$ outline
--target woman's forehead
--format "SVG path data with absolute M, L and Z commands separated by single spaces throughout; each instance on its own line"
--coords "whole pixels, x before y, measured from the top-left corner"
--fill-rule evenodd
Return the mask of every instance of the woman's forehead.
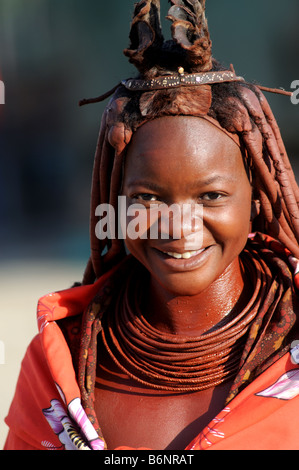
M 147 122 L 136 131 L 128 148 L 128 154 L 139 155 L 153 154 L 167 152 L 171 151 L 175 154 L 179 151 L 184 153 L 184 148 L 188 152 L 194 153 L 209 154 L 217 152 L 240 153 L 240 148 L 236 143 L 217 127 L 207 120 L 202 118 L 187 116 L 172 116 L 170 117 L 163 117 Z
M 137 131 L 129 147 L 125 165 L 126 174 L 137 175 L 156 175 L 160 172 L 174 174 L 174 170 L 205 175 L 204 177 L 210 177 L 211 172 L 219 174 L 226 172 L 238 172 L 243 169 L 243 158 L 239 147 L 224 133 L 207 121 L 203 119 L 188 117 L 167 117 L 157 119 L 146 124 Z
M 216 138 L 220 138 L 222 135 L 222 143 L 226 140 L 223 136 L 225 136 L 236 145 L 241 148 L 239 136 L 228 131 L 221 126 L 216 120 L 209 116 L 196 117 L 192 116 L 179 115 L 177 116 L 166 116 L 157 118 L 143 123 L 137 130 L 133 136 L 133 141 L 138 140 L 139 142 L 143 142 L 145 137 L 153 140 L 159 138 L 161 142 L 165 141 L 165 146 L 171 142 L 169 133 L 174 137 L 177 133 L 186 137 L 186 139 L 195 138 L 195 139 L 202 138 L 207 134 Z

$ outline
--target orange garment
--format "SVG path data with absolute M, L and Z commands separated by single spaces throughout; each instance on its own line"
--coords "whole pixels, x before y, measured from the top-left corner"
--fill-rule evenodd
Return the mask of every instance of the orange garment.
M 40 299 L 38 306 L 38 318 L 39 332 L 30 345 L 23 361 L 15 395 L 6 422 L 10 429 L 4 449 L 9 450 L 57 449 L 62 450 L 105 450 L 105 440 L 99 435 L 82 406 L 82 399 L 73 364 L 73 358 L 64 335 L 57 322 L 63 319 L 80 318 L 100 289 L 119 267 L 115 267 L 112 271 L 103 276 L 93 285 L 77 287 L 48 295 Z M 216 449 L 268 449 L 299 449 L 299 431 L 297 421 L 299 406 L 299 341 L 294 341 L 291 351 L 285 354 L 232 399 L 229 403 L 193 441 L 185 450 Z M 295 270 L 295 283 L 298 289 L 298 272 L 299 262 L 293 258 L 290 260 Z M 78 328 L 74 328 L 73 335 L 79 334 Z
M 193 441 L 186 449 L 191 450 L 201 450 L 205 449 L 220 450 L 299 450 L 299 431 L 298 426 L 299 398 L 299 365 L 291 358 L 291 354 L 287 354 L 278 361 L 243 390 Z
M 32 341 L 23 360 L 15 394 L 6 422 L 10 429 L 4 450 L 58 449 L 65 450 L 82 449 L 91 449 L 100 450 L 104 449 L 104 443 L 98 436 L 81 405 L 80 392 L 73 367 L 71 354 L 63 335 L 56 322 L 60 319 L 81 314 L 95 295 L 101 283 L 105 281 L 105 275 L 99 281 L 90 286 L 82 286 L 47 295 L 39 300 L 37 314 L 38 318 L 39 334 Z

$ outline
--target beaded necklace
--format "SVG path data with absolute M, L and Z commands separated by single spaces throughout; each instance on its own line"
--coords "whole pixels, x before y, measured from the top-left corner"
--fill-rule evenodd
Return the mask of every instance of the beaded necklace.
M 239 367 L 240 360 L 246 340 L 248 328 L 258 312 L 262 297 L 261 287 L 263 283 L 261 271 L 254 269 L 254 265 L 247 260 L 246 269 L 255 279 L 255 288 L 249 303 L 243 311 L 220 327 L 205 333 L 198 337 L 187 337 L 162 332 L 150 325 L 141 311 L 140 305 L 143 291 L 140 280 L 142 277 L 133 272 L 124 285 L 116 303 L 116 308 L 111 311 L 104 322 L 101 335 L 104 346 L 115 364 L 132 379 L 148 387 L 160 390 L 183 392 L 198 391 L 214 387 L 235 377 Z M 135 296 L 138 291 L 140 296 Z

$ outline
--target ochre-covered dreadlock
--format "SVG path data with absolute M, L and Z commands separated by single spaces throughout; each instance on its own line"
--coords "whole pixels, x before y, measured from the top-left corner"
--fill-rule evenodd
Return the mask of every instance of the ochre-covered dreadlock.
M 248 84 L 236 77 L 223 83 L 216 80 L 203 84 L 180 84 L 180 80 L 197 73 L 220 72 L 224 70 L 212 57 L 211 45 L 205 12 L 205 0 L 170 0 L 171 6 L 167 18 L 171 20 L 172 39 L 164 42 L 160 22 L 160 0 L 142 0 L 135 7 L 130 36 L 131 44 L 124 52 L 139 71 L 138 80 L 147 81 L 147 88 L 130 90 L 128 84 L 124 82 L 112 90 L 114 94 L 104 112 L 95 158 L 92 187 L 90 228 L 91 234 L 91 257 L 84 276 L 84 283 L 91 283 L 125 255 L 123 240 L 99 240 L 94 232 L 97 220 L 95 212 L 97 206 L 104 203 L 113 205 L 117 214 L 117 199 L 121 189 L 122 169 L 127 147 L 134 132 L 146 121 L 167 115 L 189 115 L 212 119 L 219 128 L 237 138 L 250 167 L 253 179 L 254 198 L 260 201 L 261 213 L 253 223 L 253 230 L 259 230 L 281 241 L 295 256 L 299 258 L 299 190 L 276 121 L 266 100 L 259 87 Z M 165 86 L 155 86 L 157 77 L 165 77 Z M 194 80 L 200 82 L 203 77 L 194 75 Z M 178 84 L 174 83 L 177 75 Z

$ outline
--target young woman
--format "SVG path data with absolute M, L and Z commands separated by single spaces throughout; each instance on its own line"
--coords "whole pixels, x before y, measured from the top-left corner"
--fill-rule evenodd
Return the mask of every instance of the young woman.
M 104 113 L 95 160 L 91 210 L 91 256 L 81 285 L 41 298 L 38 309 L 40 334 L 33 340 L 24 359 L 16 393 L 7 420 L 10 430 L 5 449 L 207 449 L 298 449 L 295 414 L 299 406 L 299 369 L 296 351 L 297 339 L 299 230 L 298 189 L 276 122 L 260 89 L 246 83 L 231 70 L 224 70 L 211 56 L 211 45 L 205 15 L 205 0 L 173 0 L 169 12 L 173 39 L 165 42 L 160 29 L 158 0 L 143 0 L 136 5 L 131 32 L 131 46 L 125 52 L 140 71 L 137 78 L 124 81 L 113 90 L 114 94 Z M 135 220 L 130 210 L 138 204 L 138 234 L 125 230 L 125 237 L 98 234 L 99 206 L 110 204 L 116 225 L 120 218 L 118 202 L 122 196 L 126 204 L 126 228 Z M 171 213 L 166 237 L 162 217 L 154 218 L 159 236 L 151 237 L 152 214 L 166 207 L 182 209 L 178 218 Z M 184 207 L 201 208 L 200 216 L 191 212 L 184 219 Z

